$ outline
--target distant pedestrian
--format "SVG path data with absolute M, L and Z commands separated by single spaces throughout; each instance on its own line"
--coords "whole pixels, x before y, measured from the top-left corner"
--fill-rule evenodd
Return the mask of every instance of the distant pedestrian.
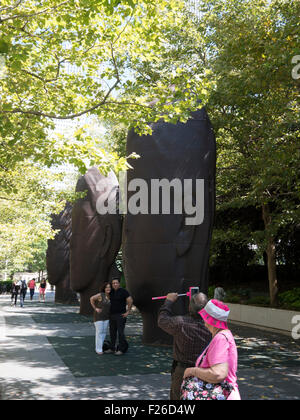
M 103 353 L 103 344 L 108 330 L 110 314 L 110 310 L 111 306 L 110 299 L 111 286 L 110 283 L 105 283 L 101 289 L 100 293 L 95 295 L 90 298 L 90 303 L 94 310 L 95 339 L 95 350 L 97 354 L 102 355 Z
M 224 303 L 213 299 L 208 302 L 204 308 L 199 313 L 203 319 L 206 327 L 211 333 L 213 338 L 208 347 L 199 357 L 196 363 L 195 367 L 186 369 L 184 374 L 184 378 L 195 377 L 199 379 L 197 383 L 198 387 L 205 382 L 209 384 L 217 384 L 216 388 L 212 385 L 201 391 L 202 399 L 207 399 L 210 392 L 221 392 L 224 387 L 224 395 L 220 394 L 218 399 L 237 400 L 241 399 L 238 388 L 237 381 L 238 354 L 234 338 L 230 330 L 228 329 L 227 320 L 230 310 Z M 191 395 L 191 385 L 186 384 L 187 389 L 182 390 L 187 394 Z M 200 399 L 199 397 L 193 398 L 182 398 L 185 399 Z M 211 398 L 216 398 L 216 395 Z M 199 388 L 197 391 L 199 395 Z
M 47 284 L 45 279 L 43 278 L 40 284 L 39 293 L 39 300 L 40 302 L 42 298 L 43 302 L 45 302 L 45 295 Z
M 32 279 L 28 282 L 28 286 L 30 291 L 30 298 L 31 302 L 33 299 L 33 295 L 34 297 L 36 282 L 35 284 L 35 280 L 34 278 Z
M 222 285 L 221 284 L 217 284 L 215 289 L 214 292 L 214 299 L 221 301 L 224 301 L 226 297 L 226 293 Z
M 20 293 L 20 306 L 23 307 L 24 305 L 25 298 L 27 293 L 27 284 L 25 279 L 24 278 L 21 282 Z
M 12 284 L 11 295 L 11 305 L 12 305 L 16 306 L 18 294 L 20 289 L 20 286 L 17 286 L 17 282 L 15 281 L 14 280 Z

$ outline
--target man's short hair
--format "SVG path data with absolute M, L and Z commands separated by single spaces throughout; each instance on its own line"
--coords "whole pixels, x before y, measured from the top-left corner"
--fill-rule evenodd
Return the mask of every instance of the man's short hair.
M 191 297 L 191 298 L 189 306 L 189 310 L 190 314 L 192 317 L 202 319 L 198 312 L 204 308 L 208 301 L 208 300 L 207 296 L 203 293 L 199 292 L 201 293 L 195 294 Z

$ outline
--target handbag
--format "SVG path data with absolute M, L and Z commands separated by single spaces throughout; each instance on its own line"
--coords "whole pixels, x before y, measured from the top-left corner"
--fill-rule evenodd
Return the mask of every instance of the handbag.
M 220 383 L 209 383 L 198 378 L 190 376 L 184 379 L 181 386 L 181 395 L 180 400 L 227 400 L 234 388 L 230 383 L 224 380 Z M 205 350 L 201 359 L 197 366 L 199 366 L 203 360 L 206 354 L 209 347 L 209 345 Z M 224 335 L 226 339 L 228 338 Z
M 203 381 L 196 377 L 188 377 L 183 380 L 181 387 L 181 400 L 227 400 L 233 389 L 232 385 L 226 381 L 216 384 L 214 384 Z

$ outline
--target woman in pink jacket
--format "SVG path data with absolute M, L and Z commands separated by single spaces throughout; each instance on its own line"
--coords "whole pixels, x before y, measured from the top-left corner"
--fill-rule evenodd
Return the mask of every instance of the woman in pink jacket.
M 236 372 L 237 372 L 238 358 L 237 349 L 234 338 L 230 330 L 228 329 L 227 320 L 230 310 L 223 302 L 214 299 L 209 301 L 205 307 L 199 313 L 203 319 L 207 328 L 211 333 L 213 338 L 208 347 L 199 357 L 194 368 L 185 369 L 184 378 L 192 376 L 196 377 L 203 381 L 213 384 L 220 383 L 224 381 L 228 382 L 233 388 L 227 400 L 241 400 L 238 388 Z

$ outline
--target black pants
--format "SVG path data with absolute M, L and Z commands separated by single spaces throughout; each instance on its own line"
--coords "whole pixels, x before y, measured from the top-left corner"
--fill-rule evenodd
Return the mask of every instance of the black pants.
M 19 291 L 14 291 L 13 293 L 12 291 L 11 300 L 12 304 L 13 302 L 14 301 L 15 306 L 17 302 L 18 292 Z
M 110 317 L 110 330 L 111 346 L 112 350 L 116 350 L 116 345 L 117 337 L 119 342 L 118 346 L 118 350 L 119 350 L 124 353 L 126 352 L 128 348 L 128 344 L 125 338 L 125 334 L 124 333 L 126 322 L 126 318 L 122 317 L 122 314 L 112 314 Z

